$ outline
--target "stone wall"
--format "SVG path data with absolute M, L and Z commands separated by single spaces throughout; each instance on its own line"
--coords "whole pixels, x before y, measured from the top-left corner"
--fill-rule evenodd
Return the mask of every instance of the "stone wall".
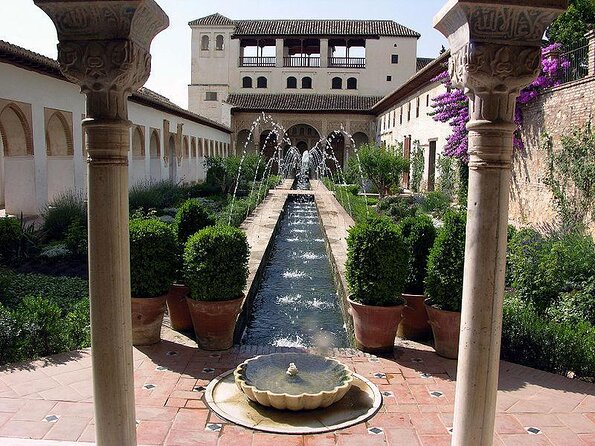
M 568 83 L 550 90 L 523 109 L 524 121 L 522 134 L 525 147 L 524 151 L 517 151 L 515 155 L 509 215 L 512 223 L 519 225 L 534 225 L 540 227 L 546 227 L 556 221 L 556 212 L 551 193 L 543 181 L 547 171 L 547 153 L 542 147 L 542 136 L 545 131 L 553 138 L 554 150 L 561 149 L 561 136 L 572 134 L 573 130 L 583 126 L 592 119 L 595 113 L 595 76 L 591 75 L 581 80 Z M 590 228 L 595 235 L 595 223 Z

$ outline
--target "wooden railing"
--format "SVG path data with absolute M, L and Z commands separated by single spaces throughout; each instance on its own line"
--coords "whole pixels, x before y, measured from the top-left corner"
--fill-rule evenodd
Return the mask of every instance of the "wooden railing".
M 320 56 L 314 57 L 284 57 L 283 64 L 284 67 L 312 67 L 316 68 L 320 67 Z
M 366 62 L 365 58 L 341 57 L 329 57 L 329 62 L 328 67 L 352 68 L 365 68 Z
M 276 67 L 276 57 L 240 57 L 239 62 L 239 67 Z

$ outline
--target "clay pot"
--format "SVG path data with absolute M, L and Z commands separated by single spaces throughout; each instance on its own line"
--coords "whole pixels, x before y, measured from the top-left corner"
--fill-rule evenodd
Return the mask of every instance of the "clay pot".
M 397 330 L 397 336 L 410 340 L 426 340 L 432 337 L 432 332 L 424 302 L 426 298 L 424 295 L 401 294 L 406 303 L 402 313 L 403 318 Z
M 434 339 L 434 347 L 437 354 L 450 359 L 456 359 L 458 355 L 461 312 L 456 312 L 441 310 L 427 304 L 427 300 L 425 305 L 429 318 L 429 322 L 432 328 Z
M 132 333 L 133 345 L 138 346 L 154 344 L 160 342 L 161 338 L 160 336 L 162 323 L 166 306 L 166 295 L 150 298 L 138 298 L 132 297 Z
M 201 349 L 208 350 L 225 350 L 233 347 L 233 339 L 237 318 L 241 310 L 244 297 L 243 293 L 242 296 L 236 299 L 227 301 L 199 301 L 188 298 L 186 299 L 191 316 L 198 345 Z
M 173 329 L 179 331 L 191 331 L 193 328 L 192 318 L 186 301 L 189 291 L 188 287 L 182 284 L 174 283 L 170 288 L 167 298 L 167 306 L 171 324 Z
M 389 306 L 391 307 L 365 305 L 355 302 L 348 298 L 348 301 L 350 305 L 349 312 L 353 319 L 356 344 L 357 348 L 367 352 L 372 352 L 376 353 L 385 352 L 389 352 L 393 350 L 397 329 L 402 317 L 403 305 Z

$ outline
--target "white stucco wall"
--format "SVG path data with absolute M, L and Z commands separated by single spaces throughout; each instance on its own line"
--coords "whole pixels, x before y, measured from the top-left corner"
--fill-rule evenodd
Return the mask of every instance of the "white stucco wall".
M 4 190 L 4 202 L 7 214 L 38 215 L 53 197 L 67 189 L 86 190 L 86 164 L 83 154 L 83 141 L 81 119 L 85 112 L 85 100 L 78 87 L 71 83 L 0 61 L 0 99 L 5 103 L 14 101 L 31 106 L 31 136 L 34 156 L 2 156 L 0 167 L 0 192 Z M 150 180 L 169 179 L 169 168 L 164 159 L 164 120 L 170 121 L 170 131 L 175 132 L 178 124 L 183 124 L 183 135 L 229 144 L 230 136 L 224 131 L 166 112 L 129 101 L 129 118 L 132 123 L 144 127 L 145 156 L 133 156 L 129 151 L 129 184 Z M 47 107 L 72 113 L 72 128 L 73 156 L 47 156 L 44 111 Z M 205 177 L 202 152 L 198 149 L 199 157 L 183 158 L 180 166 L 176 166 L 178 181 L 191 182 L 202 181 Z M 159 129 L 160 136 L 161 156 L 157 158 L 150 158 L 150 137 L 152 128 Z
M 429 115 L 433 110 L 431 106 L 432 98 L 444 92 L 445 88 L 440 82 L 430 84 L 400 101 L 388 110 L 380 114 L 376 119 L 377 139 L 380 143 L 384 143 L 388 146 L 396 146 L 404 141 L 407 136 L 411 137 L 413 151 L 413 142 L 418 140 L 424 151 L 424 174 L 422 180 L 422 189 L 427 185 L 430 149 L 430 141 L 436 141 L 436 161 L 441 154 L 446 143 L 446 139 L 451 133 L 451 127 L 446 123 L 437 122 Z M 418 97 L 420 106 L 419 111 L 419 117 L 416 116 L 416 107 Z M 411 105 L 411 114 L 408 120 L 408 106 Z M 439 173 L 436 169 L 435 179 L 439 178 Z M 402 112 L 403 116 L 402 123 L 400 117 Z

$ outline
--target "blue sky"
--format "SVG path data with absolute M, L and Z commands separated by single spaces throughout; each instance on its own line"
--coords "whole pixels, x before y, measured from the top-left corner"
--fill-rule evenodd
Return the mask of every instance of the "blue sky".
M 419 0 L 414 2 L 406 0 L 301 0 L 297 1 L 275 0 L 223 0 L 215 1 L 193 0 L 156 0 L 170 17 L 170 27 L 157 36 L 152 45 L 153 65 L 152 74 L 146 86 L 168 97 L 180 105 L 187 106 L 187 86 L 190 80 L 190 29 L 187 24 L 190 20 L 218 12 L 232 19 L 303 18 L 308 19 L 341 18 L 352 19 L 389 19 L 394 20 L 423 34 L 418 43 L 418 57 L 436 57 L 442 45 L 447 45 L 446 39 L 432 28 L 432 19 L 447 0 Z M 48 17 L 29 0 L 3 0 L 0 9 L 0 39 L 5 40 L 51 57 L 56 57 L 56 45 L 57 41 L 55 29 Z

